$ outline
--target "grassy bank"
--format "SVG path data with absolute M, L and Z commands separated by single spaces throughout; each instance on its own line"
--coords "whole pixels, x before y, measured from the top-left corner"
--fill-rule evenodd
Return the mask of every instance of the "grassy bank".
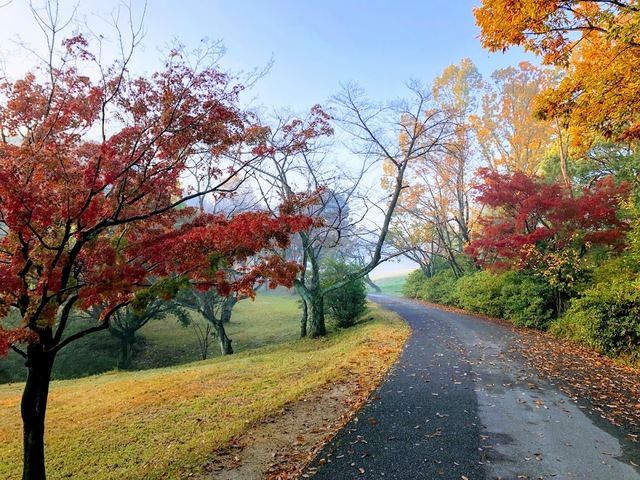
M 381 289 L 383 294 L 392 296 L 396 296 L 400 297 L 403 296 L 402 291 L 405 282 L 408 275 L 406 274 L 402 274 L 400 275 L 388 276 L 375 279 L 374 281 L 379 288 Z M 368 292 L 374 292 L 370 287 Z
M 234 350 L 239 353 L 263 346 L 293 341 L 298 338 L 300 310 L 296 302 L 297 297 L 283 290 L 261 292 L 255 301 L 243 300 L 234 307 L 232 321 L 226 327 L 228 336 L 232 339 Z M 167 319 L 151 321 L 136 333 L 137 342 L 134 348 L 135 354 L 130 370 L 143 370 L 177 365 L 201 360 L 201 351 L 193 328 L 182 326 L 175 317 L 169 315 Z M 84 377 L 118 369 L 120 347 L 119 340 L 106 331 L 100 331 L 74 342 L 59 353 L 54 366 L 53 378 L 58 380 Z M 0 358 L 0 383 L 18 382 L 26 380 L 24 360 L 14 352 L 10 352 L 7 358 Z M 207 355 L 211 358 L 221 355 L 219 346 L 214 340 Z M 80 319 L 73 327 L 79 330 L 96 324 Z
M 114 372 L 76 380 L 58 381 L 52 384 L 46 434 L 46 450 L 49 478 L 118 479 L 180 478 L 198 470 L 211 454 L 256 421 L 277 412 L 282 406 L 327 383 L 357 378 L 365 388 L 371 388 L 377 378 L 393 363 L 408 334 L 408 327 L 391 314 L 372 307 L 373 320 L 318 340 L 293 340 L 237 354 L 182 366 L 136 372 Z M 21 428 L 19 416 L 19 404 L 22 384 L 0 386 L 0 478 L 19 478 L 21 465 Z M 270 313 L 272 333 L 281 327 Z M 268 340 L 255 338 L 256 342 Z

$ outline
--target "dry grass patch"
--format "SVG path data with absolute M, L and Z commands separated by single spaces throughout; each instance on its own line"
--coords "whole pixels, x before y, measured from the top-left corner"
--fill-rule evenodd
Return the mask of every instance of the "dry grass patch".
M 393 315 L 372 307 L 375 319 L 324 339 L 296 341 L 241 354 L 179 367 L 131 373 L 112 373 L 76 380 L 53 382 L 51 390 L 46 433 L 46 450 L 49 478 L 126 479 L 182 478 L 191 472 L 197 472 L 215 450 L 221 448 L 255 422 L 275 413 L 284 405 L 330 382 L 344 381 L 357 376 L 363 378 L 363 388 L 371 387 L 396 359 L 408 334 L 408 327 Z M 21 384 L 0 386 L 0 478 L 19 478 L 21 466 L 21 428 L 19 416 Z

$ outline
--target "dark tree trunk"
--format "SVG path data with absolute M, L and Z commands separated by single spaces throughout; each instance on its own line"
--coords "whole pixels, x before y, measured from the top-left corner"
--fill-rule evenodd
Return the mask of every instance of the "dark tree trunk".
M 301 301 L 302 305 L 302 309 L 303 309 L 300 328 L 300 337 L 303 338 L 307 337 L 307 333 L 308 313 L 308 308 L 306 300 L 303 297 Z
M 24 448 L 22 480 L 46 480 L 44 449 L 44 441 L 45 419 L 52 368 L 54 361 L 55 353 L 44 353 L 42 343 L 28 347 L 26 365 L 28 369 L 28 375 L 21 402 L 21 414 L 23 422 L 23 444 Z
M 214 324 L 216 328 L 216 332 L 218 337 L 221 349 L 221 355 L 229 355 L 234 353 L 231 344 L 232 341 L 227 336 L 225 331 L 223 321 L 215 321 Z
M 120 367 L 125 369 L 130 367 L 131 365 L 133 353 L 133 348 L 135 341 L 135 334 L 132 332 L 122 332 L 120 337 L 121 341 L 121 350 Z
M 237 296 L 231 295 L 225 299 L 222 305 L 220 316 L 222 323 L 229 323 L 232 315 L 232 310 L 239 300 Z
M 366 284 L 370 286 L 376 293 L 381 293 L 382 291 L 373 281 L 370 277 L 369 274 L 368 274 L 363 277 Z

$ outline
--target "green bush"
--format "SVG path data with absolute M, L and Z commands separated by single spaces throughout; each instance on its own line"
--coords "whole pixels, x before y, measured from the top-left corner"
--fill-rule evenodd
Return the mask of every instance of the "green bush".
M 515 324 L 526 327 L 546 330 L 551 320 L 556 316 L 555 293 L 552 287 L 545 281 L 525 272 L 511 272 L 505 275 L 505 283 L 502 288 L 501 295 L 504 308 L 504 316 Z
M 495 273 L 484 270 L 463 277 L 458 281 L 456 293 L 458 303 L 463 309 L 493 317 L 509 319 L 517 325 L 533 328 L 546 329 L 549 323 L 555 314 L 555 298 L 553 288 L 545 281 L 523 271 L 509 271 L 501 273 Z
M 483 270 L 463 277 L 458 280 L 455 293 L 459 306 L 465 310 L 493 317 L 500 318 L 504 318 L 505 308 L 504 299 L 502 295 L 502 291 L 504 287 L 513 275 L 512 271 L 501 274 L 495 274 L 489 271 Z
M 586 336 L 582 340 L 590 346 L 599 350 L 606 355 L 614 357 L 622 355 L 640 356 L 640 282 L 636 280 L 631 280 L 621 277 L 613 281 L 598 283 L 583 292 L 583 296 L 572 301 L 570 306 L 556 330 L 561 328 L 575 335 Z M 573 329 L 567 325 L 572 323 Z
M 424 300 L 439 304 L 446 305 L 457 306 L 456 287 L 456 279 L 454 276 L 453 271 L 449 269 L 439 272 L 428 280 L 431 280 L 424 285 L 423 284 L 422 294 Z
M 408 298 L 419 299 L 419 293 L 422 288 L 423 283 L 427 280 L 427 278 L 422 271 L 419 269 L 410 273 L 407 277 L 403 286 L 402 291 L 403 296 Z
M 452 270 L 448 269 L 440 271 L 431 277 L 426 277 L 422 271 L 418 270 L 414 271 L 408 276 L 403 288 L 403 296 L 445 305 L 456 305 L 455 288 L 455 280 Z
M 581 315 L 577 318 L 574 313 L 570 314 L 568 312 L 564 312 L 560 317 L 549 324 L 548 332 L 557 337 L 570 340 L 579 343 L 590 345 L 589 339 L 588 327 L 584 322 L 584 317 Z
M 555 335 L 588 345 L 611 357 L 628 356 L 637 360 L 640 356 L 640 276 L 638 264 L 632 256 L 624 255 L 612 259 L 598 266 L 594 271 L 591 285 L 584 288 L 581 297 L 572 300 L 568 309 L 559 319 L 550 326 L 549 331 Z
M 550 322 L 555 316 L 555 294 L 553 288 L 542 279 L 521 271 L 509 271 L 501 273 L 495 273 L 485 270 L 466 275 L 456 280 L 451 270 L 442 271 L 432 277 L 426 277 L 419 269 L 408 276 L 402 293 L 407 297 L 420 299 L 434 303 L 460 307 L 468 311 L 498 318 L 506 318 L 518 325 L 533 328 L 546 329 Z
M 353 326 L 356 322 L 366 311 L 366 297 L 367 293 L 365 283 L 363 278 L 359 278 L 350 282 L 346 285 L 330 292 L 324 296 L 324 305 L 327 312 L 330 317 L 335 320 L 336 326 L 340 328 L 347 328 Z M 322 281 L 323 289 L 342 281 L 349 274 L 357 270 L 358 268 L 341 260 L 329 258 L 323 262 Z

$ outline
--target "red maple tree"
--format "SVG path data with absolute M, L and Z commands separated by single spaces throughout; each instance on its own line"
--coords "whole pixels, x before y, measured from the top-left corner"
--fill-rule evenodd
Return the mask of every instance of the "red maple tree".
M 28 375 L 21 406 L 24 431 L 24 479 L 44 479 L 44 423 L 52 365 L 58 351 L 71 342 L 93 332 L 107 328 L 110 315 L 119 308 L 132 302 L 143 303 L 158 297 L 170 297 L 187 282 L 199 288 L 216 288 L 225 294 L 235 291 L 249 294 L 255 281 L 268 275 L 277 284 L 291 285 L 299 266 L 283 259 L 271 250 L 287 247 L 290 235 L 308 227 L 311 219 L 298 215 L 282 215 L 275 219 L 264 213 L 245 213 L 232 218 L 203 214 L 185 204 L 201 195 L 222 191 L 238 169 L 247 168 L 246 164 L 230 170 L 220 164 L 221 156 L 242 147 L 254 128 L 237 104 L 242 85 L 235 86 L 214 64 L 193 68 L 181 50 L 172 51 L 162 71 L 149 76 L 132 77 L 123 65 L 105 69 L 97 82 L 80 73 L 95 60 L 82 36 L 65 41 L 65 57 L 61 68 L 51 68 L 43 75 L 31 72 L 16 82 L 2 80 L 0 89 L 0 315 L 7 315 L 10 310 L 19 312 L 23 323 L 18 327 L 0 323 L 0 354 L 12 349 L 25 358 Z M 73 309 L 88 309 L 97 304 L 103 307 L 100 324 L 71 335 L 67 333 Z M 203 192 L 181 187 L 185 171 L 197 161 L 213 180 Z M 262 252 L 239 284 L 227 279 L 224 269 Z M 257 156 L 261 145 L 253 145 Z
M 629 184 L 616 185 L 611 177 L 604 178 L 591 188 L 584 188 L 580 195 L 572 196 L 568 188 L 556 182 L 547 184 L 542 178 L 528 176 L 521 172 L 503 174 L 487 169 L 482 169 L 478 172 L 481 180 L 476 189 L 478 202 L 491 211 L 480 218 L 481 230 L 466 250 L 480 264 L 495 268 L 514 266 L 518 268 L 537 268 L 537 262 L 545 255 L 570 249 L 583 254 L 589 245 L 604 245 L 614 249 L 623 246 L 625 235 L 629 228 L 629 223 L 618 217 L 621 200 L 629 194 Z

